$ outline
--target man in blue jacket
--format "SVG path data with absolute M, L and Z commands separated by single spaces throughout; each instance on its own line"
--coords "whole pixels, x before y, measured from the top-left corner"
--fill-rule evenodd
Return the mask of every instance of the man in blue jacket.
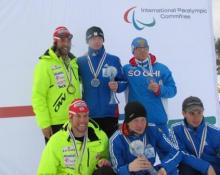
M 164 106 L 164 99 L 170 98 L 176 95 L 177 90 L 175 84 L 172 74 L 168 67 L 163 64 L 156 62 L 156 57 L 149 53 L 149 47 L 148 43 L 146 39 L 141 37 L 138 37 L 133 40 L 131 45 L 133 57 L 130 59 L 129 64 L 125 65 L 123 68 L 125 79 L 127 82 L 127 84 L 123 83 L 119 83 L 119 87 L 125 88 L 128 87 L 128 102 L 133 101 L 137 101 L 141 103 L 145 108 L 148 113 L 148 118 L 149 122 L 154 123 L 160 128 L 168 135 L 167 121 L 168 121 L 166 112 Z
M 129 102 L 125 107 L 125 119 L 121 130 L 116 131 L 110 139 L 109 143 L 110 149 L 110 155 L 114 170 L 117 174 L 122 175 L 156 175 L 154 174 L 163 175 L 173 175 L 178 173 L 176 168 L 182 159 L 182 154 L 173 147 L 171 142 L 162 131 L 161 129 L 157 127 L 153 124 L 149 124 L 146 118 L 147 114 L 143 105 L 138 102 Z M 162 152 L 165 156 L 161 159 L 161 163 L 155 167 L 153 166 L 155 162 L 156 154 L 158 151 Z
M 182 113 L 184 117 L 184 121 L 172 125 L 171 129 L 173 136 L 173 140 L 179 148 L 184 153 L 183 164 L 180 165 L 180 175 L 199 175 L 206 174 L 211 175 L 220 174 L 220 129 L 217 128 L 209 124 L 204 121 L 204 115 L 203 117 L 204 107 L 202 101 L 198 97 L 190 96 L 183 101 L 182 108 Z M 191 155 L 193 155 L 193 159 Z
M 122 67 L 119 58 L 106 52 L 103 44 L 104 42 L 104 34 L 101 28 L 94 26 L 87 30 L 86 35 L 86 40 L 89 46 L 87 54 L 83 56 L 78 58 L 79 72 L 82 81 L 83 91 L 82 95 L 84 100 L 85 100 L 89 107 L 90 113 L 90 117 L 96 121 L 99 125 L 106 133 L 110 137 L 114 132 L 117 128 L 118 118 L 119 113 L 118 110 L 118 104 L 111 103 L 110 100 L 113 94 L 109 87 L 111 84 L 111 88 L 120 93 L 120 87 L 117 86 L 117 83 L 110 81 L 118 81 L 123 79 L 122 72 Z

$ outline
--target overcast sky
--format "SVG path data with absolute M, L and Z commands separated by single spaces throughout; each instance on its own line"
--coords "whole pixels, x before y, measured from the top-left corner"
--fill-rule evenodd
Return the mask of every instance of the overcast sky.
M 220 0 L 212 0 L 213 12 L 213 17 L 214 33 L 216 38 L 220 38 Z

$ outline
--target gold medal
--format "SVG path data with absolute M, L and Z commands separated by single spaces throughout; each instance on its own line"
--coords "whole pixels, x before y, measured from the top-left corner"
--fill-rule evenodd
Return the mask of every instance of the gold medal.
M 67 92 L 70 94 L 74 94 L 76 90 L 74 86 L 71 84 L 69 84 L 67 88 Z

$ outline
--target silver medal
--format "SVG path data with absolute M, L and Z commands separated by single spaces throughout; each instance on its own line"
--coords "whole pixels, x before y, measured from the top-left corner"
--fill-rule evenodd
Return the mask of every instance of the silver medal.
M 91 61 L 91 59 L 88 54 L 87 58 L 88 56 L 88 63 L 90 71 L 92 74 L 94 78 L 91 80 L 91 86 L 94 87 L 99 87 L 100 83 L 100 80 L 97 78 L 101 70 L 105 60 L 106 56 L 106 52 L 104 52 L 102 57 L 98 65 L 98 67 L 96 71 L 95 71 Z
M 100 84 L 100 80 L 96 78 L 95 78 L 91 80 L 91 86 L 94 87 L 98 87 Z

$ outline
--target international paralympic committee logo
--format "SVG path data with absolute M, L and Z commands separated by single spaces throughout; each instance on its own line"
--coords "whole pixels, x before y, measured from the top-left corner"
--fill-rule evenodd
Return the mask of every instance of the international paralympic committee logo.
M 153 27 L 156 23 L 155 19 L 153 18 L 152 22 L 148 23 L 144 22 L 141 20 L 137 19 L 136 14 L 135 16 L 135 11 L 136 7 L 134 7 L 136 6 L 132 7 L 125 11 L 124 16 L 124 21 L 133 25 L 135 29 L 139 30 L 143 30 L 146 27 Z M 131 19 L 128 18 L 130 17 Z

